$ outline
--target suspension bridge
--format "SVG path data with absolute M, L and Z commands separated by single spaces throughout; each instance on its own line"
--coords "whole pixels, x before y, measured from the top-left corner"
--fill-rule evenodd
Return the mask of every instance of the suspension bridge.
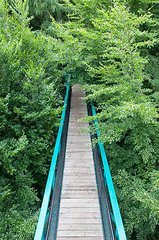
M 88 115 L 96 115 L 95 109 L 93 105 L 87 105 L 83 99 L 85 94 L 80 85 L 76 84 L 71 88 L 68 84 L 66 87 L 66 93 L 64 106 L 53 155 L 42 204 L 38 222 L 35 234 L 34 240 L 85 240 L 126 240 L 126 236 L 116 196 L 106 156 L 103 144 L 100 142 L 93 148 L 91 144 L 93 138 L 98 138 L 100 133 L 98 129 L 97 133 L 93 136 L 82 131 L 88 128 L 89 123 L 82 121 L 78 122 L 78 119 Z M 98 125 L 97 119 L 94 124 Z

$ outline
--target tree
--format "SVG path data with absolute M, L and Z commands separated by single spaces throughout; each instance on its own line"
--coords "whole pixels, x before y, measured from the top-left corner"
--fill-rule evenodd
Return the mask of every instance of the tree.
M 33 18 L 31 21 L 31 28 L 32 26 L 34 30 L 39 30 L 41 29 L 52 35 L 55 33 L 51 30 L 51 17 L 52 17 L 57 21 L 64 21 L 67 19 L 67 15 L 65 15 L 69 12 L 69 8 L 63 5 L 62 6 L 63 1 L 57 0 L 29 0 L 29 15 L 34 17 Z
M 126 5 L 127 1 L 113 1 L 111 6 L 110 1 L 80 1 L 75 1 L 73 6 L 74 12 L 69 23 L 66 23 L 63 27 L 59 26 L 59 33 L 69 50 L 68 54 L 72 55 L 68 62 L 68 68 L 73 69 L 78 72 L 80 81 L 83 82 L 87 95 L 86 100 L 94 103 L 98 112 L 96 116 L 99 122 L 100 139 L 105 145 L 114 182 L 127 233 L 128 239 L 157 239 L 159 233 L 157 228 L 159 219 L 158 196 L 157 192 L 158 186 L 157 175 L 158 177 L 158 164 L 159 150 L 158 142 L 159 132 L 158 115 L 156 104 L 152 99 L 154 96 L 148 82 L 154 82 L 147 73 L 146 69 L 149 64 L 148 54 L 155 49 L 158 43 L 158 33 L 156 30 L 158 23 L 150 12 L 140 14 L 132 13 Z M 95 117 L 90 117 L 85 120 L 93 121 Z M 90 131 L 92 132 L 96 131 L 95 125 Z
M 0 67 L 0 153 L 1 157 L 0 170 L 0 232 L 1 238 L 5 240 L 14 239 L 33 239 L 39 213 L 40 201 L 42 198 L 48 171 L 51 159 L 59 122 L 59 116 L 61 112 L 63 103 L 63 76 L 64 72 L 60 65 L 61 60 L 56 49 L 58 45 L 62 44 L 60 40 L 56 40 L 41 33 L 31 31 L 29 27 L 30 20 L 28 17 L 28 8 L 27 1 L 14 1 L 14 5 L 8 5 L 5 0 L 1 0 L 0 3 Z

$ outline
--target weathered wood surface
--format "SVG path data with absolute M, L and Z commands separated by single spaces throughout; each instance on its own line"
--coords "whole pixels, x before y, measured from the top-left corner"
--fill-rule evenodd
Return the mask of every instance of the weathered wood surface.
M 84 96 L 84 92 L 80 90 L 80 85 L 74 85 L 72 89 L 72 96 L 69 127 L 67 143 L 65 164 L 61 199 L 59 217 L 58 227 L 57 232 L 57 240 L 64 240 L 69 239 L 73 240 L 77 239 L 94 240 L 104 240 L 102 225 L 98 196 L 96 182 L 93 159 L 90 137 L 89 134 L 81 133 L 81 129 L 86 129 L 89 123 L 83 122 L 78 122 L 74 120 L 79 119 L 85 115 L 87 115 L 87 110 L 86 103 L 80 98 Z

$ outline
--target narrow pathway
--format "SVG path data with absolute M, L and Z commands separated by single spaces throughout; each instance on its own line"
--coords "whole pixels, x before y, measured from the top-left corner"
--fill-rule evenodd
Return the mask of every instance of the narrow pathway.
M 82 134 L 80 130 L 87 127 L 89 123 L 83 122 L 78 123 L 75 120 L 79 119 L 85 115 L 87 115 L 87 106 L 80 97 L 84 97 L 84 92 L 80 90 L 80 85 L 74 85 L 72 89 L 72 97 L 71 104 L 70 119 L 68 131 L 68 136 L 67 143 L 65 164 L 61 199 L 59 217 L 58 227 L 57 232 L 57 240 L 65 240 L 69 239 L 73 240 L 77 239 L 84 240 L 104 240 L 103 234 L 101 217 L 96 182 L 93 159 L 92 151 L 91 146 L 91 142 L 89 134 Z

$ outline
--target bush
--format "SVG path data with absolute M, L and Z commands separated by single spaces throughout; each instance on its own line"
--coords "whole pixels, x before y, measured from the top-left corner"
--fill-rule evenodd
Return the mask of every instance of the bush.
M 37 222 L 40 204 L 40 199 L 42 198 L 47 174 L 51 159 L 61 112 L 63 101 L 63 70 L 60 71 L 58 53 L 56 49 L 57 45 L 57 40 L 45 36 L 40 33 L 31 32 L 28 26 L 30 19 L 28 19 L 28 9 L 26 1 L 14 1 L 14 6 L 11 7 L 6 1 L 0 0 L 0 15 L 1 19 L 0 26 L 0 84 L 1 88 L 0 95 L 0 152 L 1 158 L 0 181 L 1 191 L 0 200 L 1 204 L 0 211 L 0 231 L 1 239 L 33 239 L 35 228 Z

